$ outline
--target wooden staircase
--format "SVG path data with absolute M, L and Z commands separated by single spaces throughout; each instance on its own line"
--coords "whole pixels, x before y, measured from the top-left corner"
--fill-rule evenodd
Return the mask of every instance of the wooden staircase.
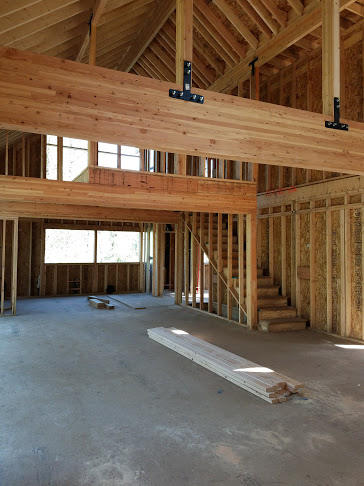
M 288 299 L 280 294 L 280 286 L 274 285 L 272 276 L 264 276 L 262 268 L 257 268 L 257 275 L 258 313 L 259 329 L 266 332 L 276 332 L 302 330 L 306 329 L 306 321 L 297 316 L 297 308 L 288 305 Z M 238 236 L 233 233 L 232 256 L 232 266 L 233 288 L 239 293 L 238 252 Z M 222 239 L 222 254 L 223 272 L 226 278 L 228 277 L 228 235 L 227 222 L 223 220 Z M 208 229 L 204 228 L 204 239 L 207 249 L 211 243 L 213 246 L 213 257 L 216 262 L 218 258 L 217 244 L 218 228 L 217 219 L 214 219 L 213 230 L 213 239 L 212 243 L 208 241 Z M 199 237 L 202 230 L 198 229 Z

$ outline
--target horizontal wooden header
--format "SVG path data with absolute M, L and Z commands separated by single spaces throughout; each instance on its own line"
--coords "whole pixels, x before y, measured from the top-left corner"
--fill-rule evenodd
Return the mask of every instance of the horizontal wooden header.
M 327 116 L 241 98 L 195 89 L 196 94 L 206 97 L 203 105 L 169 98 L 169 88 L 179 88 L 174 84 L 65 60 L 7 48 L 0 46 L 0 128 L 71 137 L 133 146 L 176 153 L 218 158 L 364 175 L 364 124 L 350 121 L 350 132 L 325 129 L 324 123 Z
M 126 171 L 105 171 L 101 169 L 90 169 L 90 183 L 57 181 L 42 179 L 7 176 L 0 176 L 0 203 L 20 202 L 25 203 L 39 204 L 39 212 L 43 204 L 54 204 L 66 206 L 96 206 L 100 208 L 127 209 L 131 214 L 128 219 L 118 219 L 128 221 L 141 221 L 132 217 L 133 210 L 141 210 L 153 212 L 162 212 L 164 218 L 172 217 L 167 222 L 171 223 L 176 222 L 175 215 L 182 211 L 241 213 L 255 213 L 257 209 L 256 184 L 250 183 L 244 184 L 228 180 L 224 181 L 208 181 L 204 178 L 186 177 L 182 179 L 149 173 Z M 151 213 L 144 222 L 155 222 Z M 26 216 L 21 212 L 18 216 Z M 65 214 L 63 218 L 71 218 Z M 37 216 L 41 217 L 53 217 L 51 216 Z

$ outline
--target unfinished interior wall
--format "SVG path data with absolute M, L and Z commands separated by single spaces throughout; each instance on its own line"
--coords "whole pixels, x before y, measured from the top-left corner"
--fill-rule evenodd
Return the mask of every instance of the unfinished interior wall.
M 19 222 L 17 297 L 80 295 L 92 293 L 105 293 L 108 286 L 114 286 L 116 292 L 137 292 L 144 287 L 144 265 L 143 261 L 126 263 L 57 264 L 45 264 L 45 229 L 53 227 L 59 229 L 105 229 L 115 231 L 141 231 L 140 223 L 113 223 L 86 221 L 31 220 L 22 219 Z M 4 272 L 6 287 L 5 298 L 9 299 L 11 295 L 12 267 L 12 258 L 7 258 Z M 7 252 L 11 256 L 13 246 L 11 229 L 9 224 L 6 236 L 7 240 Z
M 258 197 L 258 226 L 262 227 L 258 232 L 261 236 L 258 245 L 262 255 L 262 266 L 264 273 L 274 277 L 274 282 L 281 286 L 281 293 L 286 284 L 290 304 L 297 306 L 299 316 L 305 318 L 313 328 L 351 338 L 364 340 L 363 283 L 364 266 L 363 247 L 364 190 L 362 178 L 353 177 L 340 180 L 311 185 L 300 188 L 293 194 L 286 191 L 276 196 L 275 200 L 268 200 L 262 195 Z M 291 231 L 284 232 L 278 222 L 281 218 L 285 218 Z M 282 255 L 287 255 L 286 265 L 283 264 Z M 273 237 L 268 230 L 269 226 L 273 228 Z M 292 238 L 286 238 L 289 232 Z M 286 274 L 288 281 L 283 280 Z M 290 205 L 285 203 L 291 199 Z

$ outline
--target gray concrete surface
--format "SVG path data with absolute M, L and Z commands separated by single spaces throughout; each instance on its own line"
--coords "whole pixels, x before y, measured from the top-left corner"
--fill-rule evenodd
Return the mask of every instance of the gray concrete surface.
M 180 486 L 184 485 L 239 486 L 285 485 L 296 486 L 364 486 L 364 372 L 364 349 L 345 349 L 334 346 L 346 342 L 309 331 L 276 335 L 249 332 L 225 321 L 189 309 L 172 306 L 170 296 L 160 300 L 160 305 L 137 311 L 117 303 L 114 311 L 98 310 L 90 307 L 84 297 L 18 301 L 19 316 L 0 319 L 0 439 L 0 485 L 5 486 Z M 148 338 L 146 328 L 155 326 L 178 327 L 240 355 L 307 383 L 305 398 L 277 405 L 270 405 Z

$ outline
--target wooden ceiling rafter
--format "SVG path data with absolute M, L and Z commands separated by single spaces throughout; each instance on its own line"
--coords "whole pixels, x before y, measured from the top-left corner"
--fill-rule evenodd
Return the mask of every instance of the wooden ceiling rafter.
M 97 28 L 100 19 L 106 4 L 107 0 L 96 0 L 94 4 L 90 20 L 92 28 Z M 84 28 L 83 37 L 83 41 L 81 45 L 80 50 L 76 58 L 76 61 L 80 61 L 82 58 L 89 44 L 91 32 L 91 26 L 87 25 Z
M 209 31 L 232 58 L 234 62 L 237 62 L 246 55 L 246 46 L 241 45 L 231 32 L 227 29 L 219 18 L 215 14 L 204 0 L 194 0 L 194 14 Z
M 281 30 L 274 38 L 263 44 L 254 52 L 249 52 L 247 56 L 213 83 L 208 89 L 212 91 L 224 92 L 228 89 L 237 86 L 238 82 L 248 79 L 250 75 L 250 68 L 249 63 L 256 57 L 258 57 L 257 66 L 261 66 L 267 63 L 287 48 L 291 46 L 304 37 L 322 26 L 322 4 L 315 1 L 310 3 L 304 10 L 304 14 L 300 17 L 296 17 L 289 22 L 286 28 Z M 353 4 L 355 0 L 341 0 L 340 7 L 340 11 Z M 255 2 L 257 0 L 250 0 Z
M 213 2 L 235 28 L 238 32 L 253 49 L 257 49 L 259 41 L 243 22 L 242 20 L 227 3 L 223 0 L 213 0 Z
M 236 0 L 236 2 L 244 11 L 247 15 L 256 25 L 268 39 L 272 37 L 272 31 L 267 24 L 252 6 L 249 1 L 250 0 Z
M 287 22 L 288 18 L 287 13 L 281 10 L 277 5 L 274 0 L 260 0 L 267 9 L 275 20 L 284 28 L 287 26 Z
M 264 22 L 268 25 L 271 30 L 275 35 L 278 34 L 279 30 L 279 26 L 278 22 L 274 19 L 272 17 L 270 13 L 263 3 L 259 0 L 248 0 L 251 5 Z
M 140 57 L 151 42 L 166 22 L 175 9 L 175 0 L 166 0 L 159 2 L 158 6 L 153 13 L 152 18 L 148 18 L 144 26 L 140 31 L 132 46 L 120 62 L 118 66 L 118 70 L 129 72 L 128 71 Z

